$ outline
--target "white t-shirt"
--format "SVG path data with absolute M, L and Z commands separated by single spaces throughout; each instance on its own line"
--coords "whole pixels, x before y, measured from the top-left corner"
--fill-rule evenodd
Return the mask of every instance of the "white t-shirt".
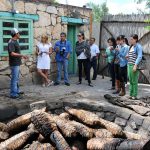
M 95 44 L 94 44 L 90 46 L 91 52 L 91 58 L 95 57 L 95 55 L 96 57 L 98 53 L 99 55 L 100 51 L 97 45 Z
M 83 51 L 77 58 L 78 59 L 87 59 L 87 57 L 85 55 Z

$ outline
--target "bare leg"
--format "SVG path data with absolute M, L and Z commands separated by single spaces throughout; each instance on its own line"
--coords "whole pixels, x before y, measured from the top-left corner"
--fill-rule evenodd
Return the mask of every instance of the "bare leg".
M 41 77 L 45 78 L 44 79 L 48 84 L 49 80 L 46 75 L 45 75 L 41 69 L 38 69 L 38 73 L 42 76 Z

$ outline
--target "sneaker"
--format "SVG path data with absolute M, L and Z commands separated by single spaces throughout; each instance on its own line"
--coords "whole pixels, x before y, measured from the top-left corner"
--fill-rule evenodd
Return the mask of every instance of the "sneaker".
M 136 97 L 132 97 L 132 100 L 138 100 L 138 98 Z
M 22 95 L 26 94 L 22 91 L 18 93 L 18 95 Z
M 71 84 L 66 82 L 65 85 L 67 86 L 71 86 L 69 85 Z
M 96 80 L 96 78 L 92 78 L 92 80 Z
M 22 99 L 22 96 L 18 95 L 14 96 L 10 96 L 11 99 Z
M 55 86 L 60 85 L 60 83 L 59 82 L 55 82 L 54 85 Z
M 92 87 L 94 86 L 90 83 L 89 82 L 88 86 Z
M 51 81 L 47 84 L 47 87 L 51 86 L 55 83 L 52 81 Z
M 79 85 L 83 83 L 80 81 L 76 84 Z
M 46 87 L 46 84 L 44 83 L 43 82 L 42 87 Z

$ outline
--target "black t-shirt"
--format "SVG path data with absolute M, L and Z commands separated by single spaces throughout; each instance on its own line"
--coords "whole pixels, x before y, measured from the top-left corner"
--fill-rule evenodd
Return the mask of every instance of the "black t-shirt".
M 9 59 L 9 65 L 12 66 L 17 66 L 21 65 L 21 57 L 19 57 L 11 56 L 11 52 L 14 52 L 20 54 L 20 48 L 19 44 L 17 40 L 10 39 L 8 43 L 8 47 Z

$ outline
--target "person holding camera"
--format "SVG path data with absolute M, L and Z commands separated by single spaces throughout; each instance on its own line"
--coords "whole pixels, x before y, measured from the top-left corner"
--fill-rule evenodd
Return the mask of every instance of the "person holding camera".
M 61 80 L 61 79 L 62 67 L 64 71 L 64 79 L 65 85 L 70 86 L 70 84 L 68 76 L 68 64 L 70 56 L 70 54 L 72 51 L 71 45 L 70 41 L 67 41 L 66 38 L 66 33 L 62 32 L 60 35 L 60 40 L 55 43 L 54 50 L 56 52 L 56 56 L 55 60 L 56 58 L 57 68 L 57 79 L 55 83 L 53 84 L 55 85 L 59 85 Z
M 76 84 L 79 84 L 77 85 L 82 84 L 82 69 L 84 65 L 84 68 L 85 74 L 87 81 L 88 79 L 88 85 L 92 87 L 94 86 L 91 83 L 90 74 L 91 64 L 91 60 L 90 62 L 91 58 L 90 45 L 89 46 L 88 42 L 85 41 L 85 36 L 83 32 L 80 32 L 78 35 L 78 41 L 76 43 L 76 52 L 78 61 L 79 75 L 79 82 Z

